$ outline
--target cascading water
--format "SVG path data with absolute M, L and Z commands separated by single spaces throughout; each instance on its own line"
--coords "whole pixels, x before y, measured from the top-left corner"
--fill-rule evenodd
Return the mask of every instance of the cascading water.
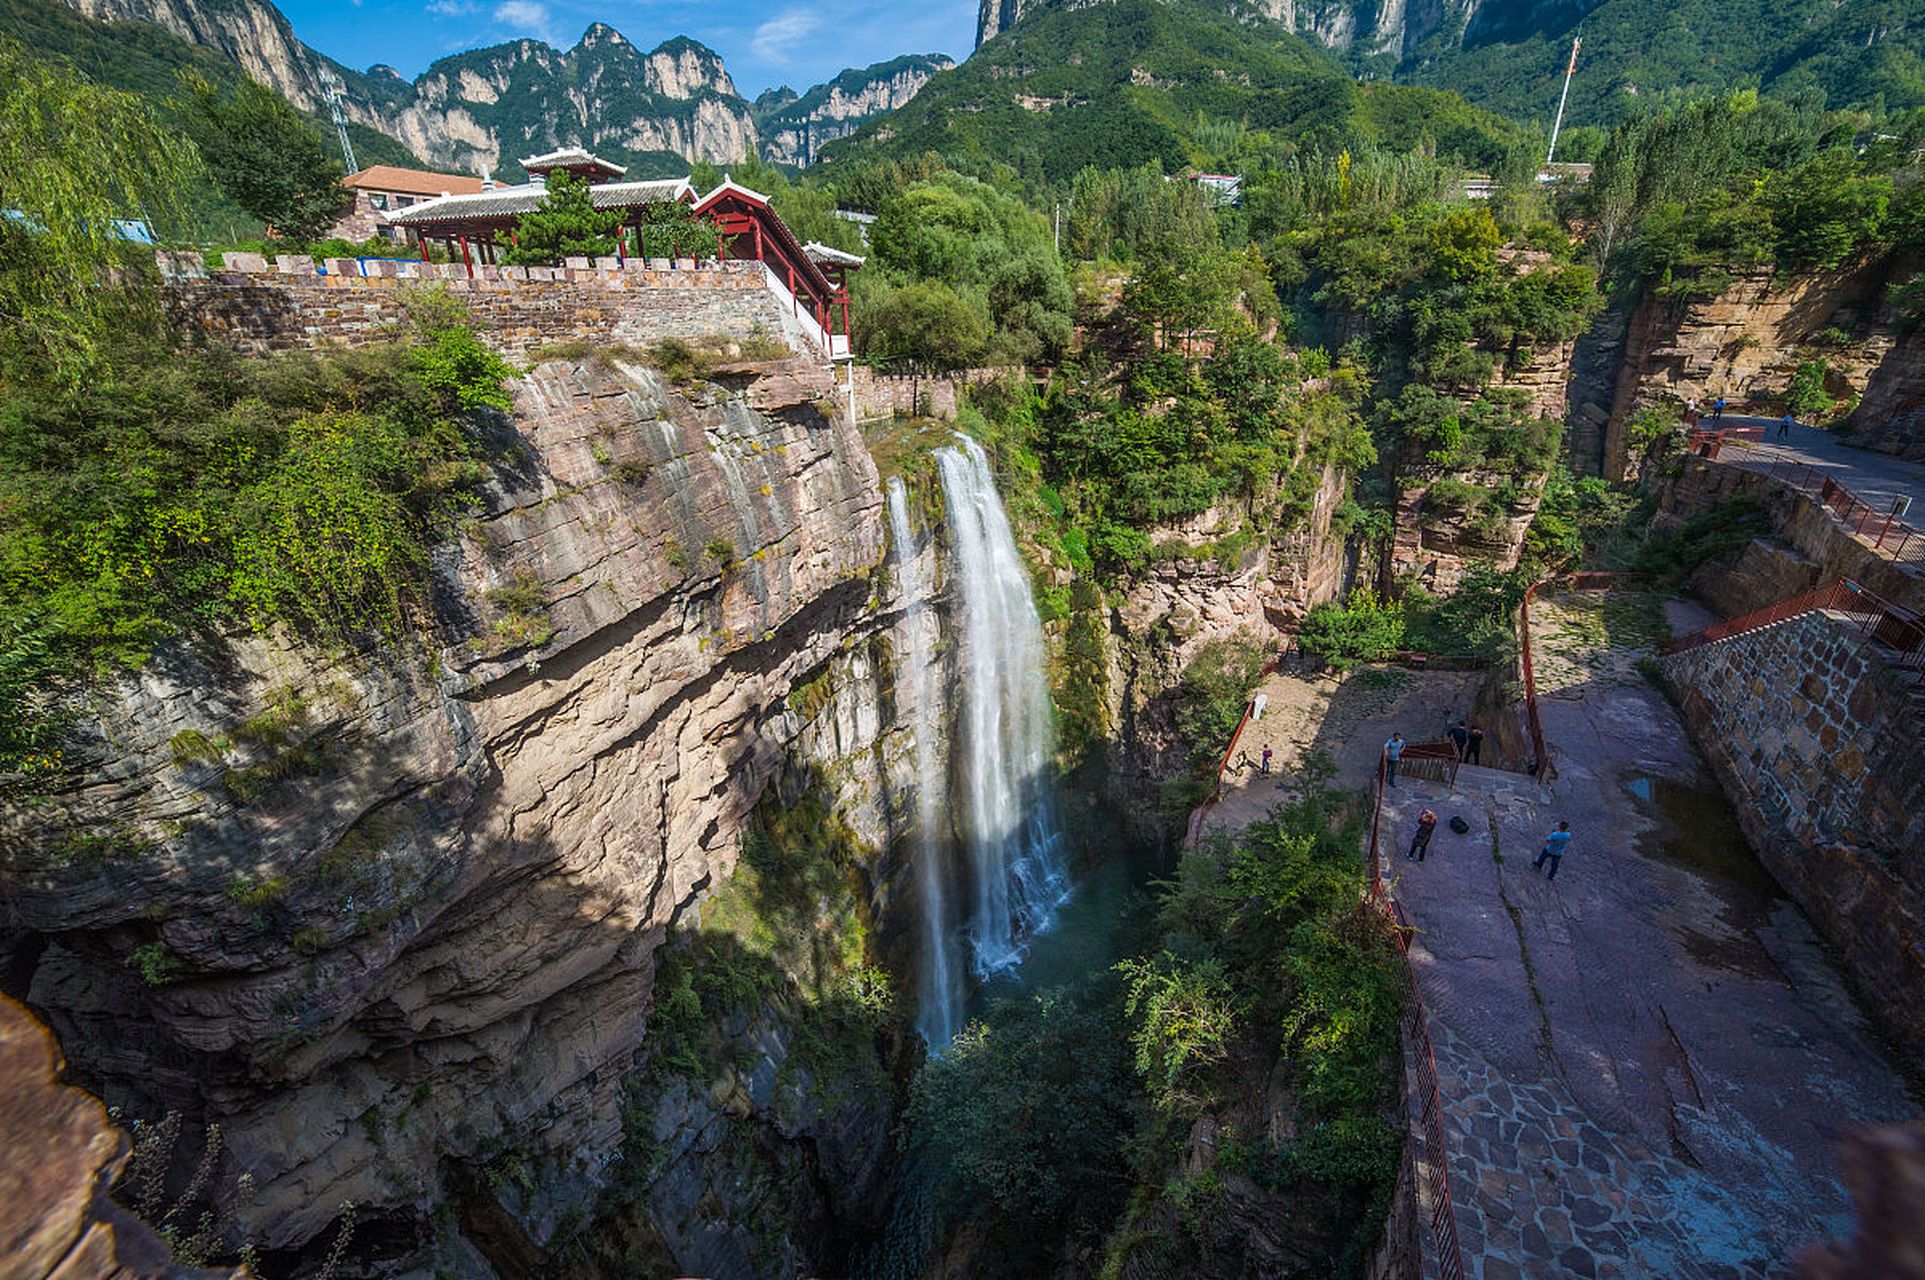
M 960 1028 L 963 994 L 956 978 L 940 822 L 948 787 L 940 740 L 941 712 L 934 679 L 938 619 L 929 605 L 932 587 L 926 563 L 919 557 L 909 521 L 906 491 L 901 479 L 891 478 L 886 486 L 895 572 L 903 610 L 901 625 L 903 642 L 898 684 L 906 712 L 914 717 L 915 739 L 917 834 L 915 853 L 923 930 L 918 1029 L 930 1046 L 946 1045 Z
M 1060 830 L 1048 777 L 1053 749 L 1053 724 L 1044 668 L 1044 637 L 1028 579 L 984 451 L 967 437 L 937 451 L 952 539 L 960 638 L 956 701 L 961 711 L 956 774 L 965 804 L 961 818 L 972 909 L 966 928 L 976 972 L 986 977 L 1021 961 L 1025 937 L 1045 926 L 1069 895 Z

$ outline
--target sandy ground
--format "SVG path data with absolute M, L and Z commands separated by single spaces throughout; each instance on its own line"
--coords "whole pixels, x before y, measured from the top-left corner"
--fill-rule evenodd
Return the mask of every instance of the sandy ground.
M 1809 923 L 1756 863 L 1673 707 L 1638 668 L 1658 638 L 1708 621 L 1689 608 L 1621 592 L 1548 598 L 1533 609 L 1541 711 L 1557 774 L 1542 788 L 1521 775 L 1465 768 L 1455 789 L 1412 779 L 1387 798 L 1386 849 L 1398 899 L 1419 931 L 1411 951 L 1436 1041 L 1460 1237 L 1471 1275 L 1496 1280 L 1524 1277 L 1764 1277 L 1780 1270 L 1803 1243 L 1848 1229 L 1849 1203 L 1837 1180 L 1837 1141 L 1853 1126 L 1902 1118 L 1919 1110 Z M 1469 680 L 1443 673 L 1409 674 L 1402 682 L 1274 678 L 1263 734 L 1284 760 L 1327 749 L 1350 780 L 1364 778 L 1391 726 L 1427 738 L 1469 701 Z M 1261 814 L 1276 784 L 1238 774 L 1213 818 L 1226 825 Z M 1441 827 L 1423 864 L 1400 856 L 1422 806 L 1471 823 L 1467 836 Z M 1531 867 L 1544 835 L 1564 819 L 1576 836 L 1555 882 Z

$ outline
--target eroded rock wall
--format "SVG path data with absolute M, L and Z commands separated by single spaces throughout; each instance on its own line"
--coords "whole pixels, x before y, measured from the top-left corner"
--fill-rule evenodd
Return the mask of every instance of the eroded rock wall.
M 1891 352 L 1895 338 L 1879 314 L 1888 267 L 1882 261 L 1842 270 L 1780 278 L 1763 272 L 1740 276 L 1714 297 L 1674 303 L 1648 288 L 1625 318 L 1621 344 L 1608 333 L 1593 338 L 1591 346 L 1620 352 L 1618 360 L 1592 360 L 1581 366 L 1596 380 L 1574 392 L 1580 431 L 1573 437 L 1579 469 L 1598 468 L 1606 478 L 1625 479 L 1634 463 L 1625 427 L 1640 407 L 1659 404 L 1674 411 L 1691 397 L 1705 405 L 1722 395 L 1739 411 L 1748 401 L 1775 408 L 1801 363 L 1822 358 L 1831 369 L 1830 388 L 1840 397 L 1860 391 Z M 1600 324 L 1612 331 L 1619 320 L 1608 314 Z
M 1760 859 L 1838 949 L 1870 1005 L 1879 1011 L 1915 1058 L 1925 1053 L 1925 755 L 1917 678 L 1890 666 L 1875 644 L 1842 614 L 1815 612 L 1661 659 L 1660 664 Z
M 733 868 L 742 822 L 809 729 L 786 700 L 793 687 L 879 623 L 873 574 L 883 555 L 877 472 L 855 432 L 802 399 L 671 389 L 645 369 L 546 363 L 518 384 L 515 414 L 494 430 L 499 463 L 482 511 L 437 558 L 433 638 L 364 662 L 271 636 L 235 636 L 217 649 L 171 647 L 105 693 L 80 725 L 85 763 L 37 810 L 8 810 L 8 974 L 56 1030 L 79 1078 L 131 1113 L 221 1118 L 233 1164 L 255 1173 L 255 1198 L 238 1209 L 246 1233 L 270 1248 L 311 1241 L 349 1198 L 369 1217 L 417 1220 L 508 1154 L 547 1190 L 518 1220 L 537 1247 L 567 1200 L 592 1197 L 622 1139 L 622 1079 L 645 1043 L 656 951 L 673 919 Z

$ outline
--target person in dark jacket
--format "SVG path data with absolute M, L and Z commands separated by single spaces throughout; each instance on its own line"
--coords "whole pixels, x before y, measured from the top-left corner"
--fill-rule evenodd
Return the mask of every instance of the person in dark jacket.
M 1461 719 L 1449 729 L 1449 736 L 1454 746 L 1458 758 L 1461 762 L 1466 757 L 1470 734 L 1466 721 Z
M 1483 729 L 1472 726 L 1469 730 L 1466 759 L 1469 764 L 1476 765 L 1480 764 L 1481 749 L 1485 735 Z
M 1408 860 L 1423 861 L 1429 844 L 1438 823 L 1438 818 L 1434 811 L 1427 808 L 1422 811 L 1418 821 L 1418 826 L 1406 856 Z

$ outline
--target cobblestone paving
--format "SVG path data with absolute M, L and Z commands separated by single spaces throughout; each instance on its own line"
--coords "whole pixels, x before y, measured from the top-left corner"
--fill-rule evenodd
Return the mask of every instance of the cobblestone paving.
M 1487 1280 L 1563 1275 L 1613 1280 L 1647 1277 L 1716 1280 L 1768 1275 L 1782 1246 L 1771 1227 L 1710 1182 L 1705 1174 L 1672 1157 L 1655 1153 L 1635 1134 L 1608 1133 L 1555 1079 L 1513 1083 L 1446 1027 L 1436 1039 L 1440 1092 L 1445 1099 L 1458 1230 L 1469 1274 Z

